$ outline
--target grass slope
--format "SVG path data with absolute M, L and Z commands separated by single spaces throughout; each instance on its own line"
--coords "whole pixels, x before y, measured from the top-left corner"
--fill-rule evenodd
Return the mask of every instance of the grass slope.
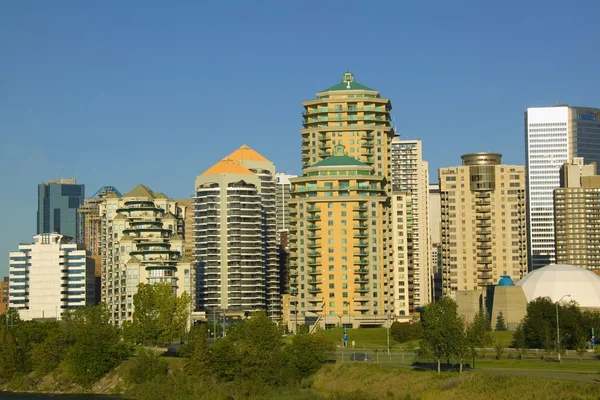
M 346 365 L 329 365 L 322 368 L 314 377 L 313 388 L 315 395 L 327 398 L 360 400 L 381 399 L 466 399 L 473 400 L 506 399 L 542 399 L 546 400 L 561 399 L 600 399 L 600 386 L 590 384 L 529 377 L 496 375 L 474 373 L 444 373 L 439 376 L 433 371 L 416 371 L 371 365 Z

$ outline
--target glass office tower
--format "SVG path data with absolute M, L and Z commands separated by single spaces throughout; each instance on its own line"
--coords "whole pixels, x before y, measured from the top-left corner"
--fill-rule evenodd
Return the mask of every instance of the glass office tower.
M 53 180 L 38 185 L 37 234 L 48 233 L 59 233 L 65 236 L 69 236 L 76 240 L 78 239 L 78 232 L 79 216 L 78 209 L 84 202 L 85 192 L 83 184 L 77 184 L 75 179 L 61 179 L 57 180 Z

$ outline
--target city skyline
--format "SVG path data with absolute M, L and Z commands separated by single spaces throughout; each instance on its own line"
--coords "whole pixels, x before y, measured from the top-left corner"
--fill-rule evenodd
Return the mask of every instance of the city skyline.
M 384 11 L 333 3 L 320 6 L 320 16 L 330 22 L 319 32 L 306 31 L 304 20 L 314 17 L 309 10 L 288 5 L 270 10 L 276 17 L 266 17 L 266 6 L 244 5 L 230 11 L 217 5 L 194 5 L 166 11 L 148 6 L 132 26 L 129 16 L 139 10 L 133 5 L 123 5 L 117 14 L 107 6 L 88 4 L 68 8 L 65 2 L 47 5 L 8 4 L 0 11 L 0 46 L 5 49 L 6 61 L 0 67 L 3 84 L 0 112 L 4 142 L 0 158 L 1 176 L 8 185 L 12 198 L 5 198 L 0 216 L 5 223 L 0 232 L 0 251 L 6 255 L 21 241 L 29 241 L 35 231 L 36 185 L 51 179 L 73 176 L 91 192 L 109 184 L 123 190 L 141 181 L 163 190 L 172 199 L 192 196 L 194 177 L 210 166 L 213 153 L 227 153 L 231 143 L 249 145 L 274 162 L 278 172 L 300 174 L 301 164 L 297 157 L 300 102 L 339 79 L 341 73 L 350 69 L 364 85 L 376 88 L 394 103 L 393 122 L 401 138 L 423 140 L 423 159 L 430 163 L 429 182 L 435 182 L 434 170 L 451 165 L 461 154 L 482 150 L 502 153 L 507 164 L 524 165 L 523 114 L 527 107 L 563 104 L 599 106 L 596 97 L 600 83 L 571 77 L 593 76 L 598 56 L 591 52 L 585 63 L 573 63 L 570 57 L 555 58 L 555 54 L 586 53 L 586 42 L 572 37 L 594 37 L 598 26 L 576 23 L 580 10 L 546 2 L 543 7 L 510 3 L 495 6 L 493 22 L 477 7 L 402 5 L 392 5 Z M 373 36 L 353 35 L 351 45 L 383 51 L 385 61 L 375 64 L 369 59 L 316 47 L 310 51 L 321 63 L 303 64 L 298 49 L 322 35 L 331 35 L 347 25 L 362 22 L 365 17 L 371 19 Z M 159 165 L 147 165 L 144 160 L 160 152 L 165 145 L 176 149 L 177 176 L 169 180 Z M 239 124 L 222 124 L 224 116 L 233 121 L 253 120 L 257 122 L 250 130 Z M 121 142 L 128 138 L 136 140 L 137 152 Z M 557 35 L 553 22 L 562 27 L 569 35 Z M 5 257 L 0 274 L 7 275 L 9 260 Z M 111 161 L 105 169 L 96 167 L 105 160 Z M 216 29 L 223 29 L 224 35 L 211 34 Z M 130 166 L 144 164 L 144 170 Z M 343 12 L 345 19 L 333 18 Z

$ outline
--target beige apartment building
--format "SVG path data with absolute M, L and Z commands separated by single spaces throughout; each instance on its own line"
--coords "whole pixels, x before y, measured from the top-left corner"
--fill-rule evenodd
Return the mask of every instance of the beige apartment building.
M 431 257 L 429 223 L 429 194 L 428 190 L 429 178 L 428 163 L 422 158 L 422 142 L 418 140 L 403 140 L 396 137 L 391 142 L 392 204 L 397 201 L 405 202 L 401 207 L 405 210 L 404 221 L 397 220 L 402 216 L 393 213 L 398 217 L 393 224 L 394 244 L 399 257 L 403 254 L 407 270 L 403 280 L 399 280 L 399 284 L 403 283 L 407 291 L 408 308 L 410 313 L 414 313 L 417 307 L 426 306 L 432 299 L 432 292 L 433 274 L 431 266 Z M 396 265 L 396 269 L 404 267 L 404 265 Z M 407 252 L 400 253 L 400 247 Z
M 600 270 L 600 176 L 596 175 L 596 162 L 585 165 L 583 158 L 573 158 L 570 163 L 565 163 L 561 169 L 560 188 L 554 190 L 555 249 L 556 263 L 576 265 L 587 269 Z
M 525 170 L 523 166 L 505 165 L 501 164 L 501 154 L 493 153 L 473 153 L 462 156 L 462 166 L 443 168 L 439 169 L 439 177 L 441 201 L 441 224 L 442 287 L 444 295 L 455 295 L 457 291 L 482 290 L 487 286 L 497 284 L 500 278 L 506 274 L 516 281 L 522 278 L 527 272 L 526 204 L 525 199 Z
M 133 311 L 133 296 L 137 291 L 138 284 L 168 283 L 172 285 L 174 295 L 180 295 L 184 292 L 192 293 L 193 289 L 191 262 L 185 255 L 184 223 L 187 210 L 183 205 L 161 193 L 155 192 L 143 185 L 139 185 L 121 197 L 115 194 L 109 195 L 99 203 L 99 211 L 101 218 L 102 299 L 108 306 L 112 322 L 118 325 L 131 320 Z
M 431 265 L 433 276 L 434 276 L 432 293 L 434 302 L 442 297 L 442 278 L 441 255 L 441 205 L 440 188 L 439 183 L 429 183 L 429 229 L 431 245 L 430 244 L 431 258 Z
M 281 304 L 276 223 L 276 191 L 275 168 L 273 163 L 249 147 L 244 145 L 197 177 L 195 183 L 195 238 L 194 257 L 198 265 L 198 275 L 202 277 L 198 284 L 200 290 L 198 298 L 199 309 L 208 313 L 217 312 L 229 315 L 241 315 L 264 310 L 274 321 L 281 318 Z

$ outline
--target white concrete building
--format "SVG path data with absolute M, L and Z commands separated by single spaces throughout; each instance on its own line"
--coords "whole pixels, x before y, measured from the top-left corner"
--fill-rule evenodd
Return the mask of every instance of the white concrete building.
M 586 163 L 595 162 L 600 165 L 600 109 L 584 107 L 571 107 L 566 104 L 548 107 L 528 108 L 525 114 L 526 164 L 527 173 L 528 245 L 530 250 L 529 269 L 535 269 L 555 262 L 555 239 L 553 213 L 553 190 L 560 186 L 560 167 L 575 157 L 583 157 Z
M 433 272 L 431 266 L 431 255 L 429 225 L 429 178 L 428 163 L 422 158 L 422 142 L 418 140 L 404 140 L 397 137 L 391 141 L 391 166 L 392 202 L 401 197 L 406 204 L 396 206 L 401 208 L 406 207 L 403 223 L 396 223 L 396 228 L 394 233 L 394 250 L 405 249 L 406 271 L 405 279 L 398 280 L 405 282 L 405 287 L 410 313 L 414 313 L 416 308 L 428 304 L 432 299 Z
M 17 252 L 9 252 L 9 307 L 18 311 L 22 320 L 43 319 L 61 319 L 62 312 L 94 304 L 94 265 L 86 255 L 82 245 L 72 243 L 72 238 L 55 233 L 35 235 L 33 244 L 20 244 Z
M 264 310 L 271 319 L 280 319 L 282 310 L 280 287 L 279 261 L 276 231 L 276 184 L 274 164 L 248 146 L 244 145 L 200 175 L 195 182 L 195 197 L 194 256 L 198 264 L 198 309 L 208 313 L 217 312 L 235 316 Z
M 281 233 L 289 231 L 290 220 L 289 215 L 288 202 L 291 196 L 292 185 L 290 181 L 291 177 L 296 179 L 297 175 L 291 175 L 283 173 L 276 173 L 276 209 L 277 213 L 276 218 L 276 225 L 278 240 L 276 242 L 281 243 Z

